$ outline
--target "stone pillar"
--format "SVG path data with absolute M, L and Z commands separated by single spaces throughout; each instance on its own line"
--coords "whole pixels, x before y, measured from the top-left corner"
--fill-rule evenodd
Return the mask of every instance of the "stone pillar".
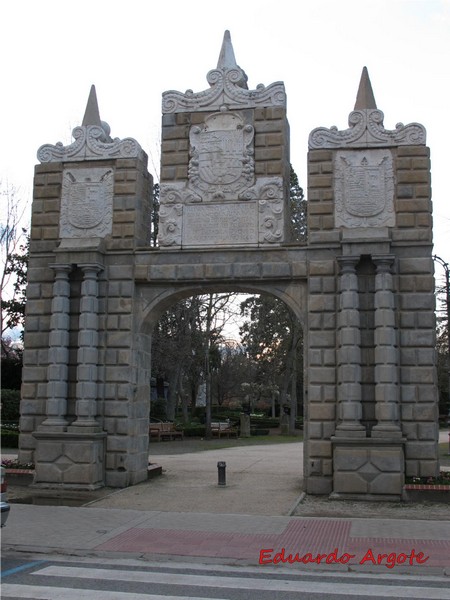
M 70 428 L 79 428 L 86 432 L 92 432 L 99 431 L 100 426 L 96 419 L 97 407 L 98 322 L 98 274 L 103 268 L 97 264 L 79 265 L 84 275 L 81 291 L 77 361 L 76 410 L 77 418 Z
M 399 387 L 398 372 L 399 355 L 395 318 L 395 303 L 393 287 L 393 278 L 391 272 L 394 256 L 386 255 L 372 257 L 377 269 L 375 279 L 375 398 L 376 402 L 375 413 L 378 423 L 372 429 L 371 437 L 401 437 L 401 430 L 399 424 Z
M 359 257 L 350 256 L 337 259 L 341 267 L 340 284 L 340 300 L 338 321 L 338 415 L 340 422 L 336 429 L 336 437 L 365 437 L 365 428 L 360 422 L 362 416 L 361 393 L 361 372 L 360 323 L 358 289 L 358 283 L 356 271 L 356 267 Z
M 72 269 L 71 265 L 61 264 L 51 265 L 55 272 L 55 280 L 53 286 L 53 296 L 51 308 L 49 343 L 49 364 L 47 370 L 47 376 L 48 380 L 47 387 L 46 418 L 38 429 L 57 431 L 64 431 L 68 424 L 66 417 L 67 409 L 69 334 L 70 324 L 70 289 L 69 274 Z

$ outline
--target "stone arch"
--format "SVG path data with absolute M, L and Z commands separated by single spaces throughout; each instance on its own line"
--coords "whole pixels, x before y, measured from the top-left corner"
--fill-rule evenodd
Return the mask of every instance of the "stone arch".
M 141 318 L 141 325 L 140 329 L 142 333 L 150 334 L 154 326 L 166 309 L 178 301 L 191 296 L 204 294 L 212 292 L 233 292 L 247 294 L 266 294 L 274 296 L 285 303 L 304 328 L 306 321 L 306 281 L 298 284 L 294 293 L 291 289 L 286 290 L 269 283 L 254 284 L 224 284 L 205 283 L 199 284 L 191 283 L 184 286 L 171 289 L 166 287 L 156 292 L 150 288 L 147 290 L 141 290 L 142 302 L 146 307 L 142 309 Z M 146 298 L 146 291 L 151 299 Z
M 179 301 L 189 297 L 211 293 L 239 293 L 257 295 L 268 295 L 278 299 L 293 313 L 294 317 L 300 324 L 304 337 L 307 333 L 304 329 L 306 322 L 306 280 L 297 282 L 295 286 L 278 286 L 270 283 L 226 284 L 203 283 L 199 284 L 192 283 L 174 288 L 167 287 L 162 290 L 155 290 L 151 286 L 141 289 L 139 293 L 141 300 L 141 304 L 145 306 L 141 313 L 140 324 L 136 326 L 136 352 L 141 356 L 146 356 L 147 365 L 151 363 L 152 357 L 153 329 L 164 312 Z M 142 382 L 144 386 L 152 374 L 150 367 Z M 304 388 L 301 396 L 304 401 L 306 395 Z M 140 372 L 142 377 L 145 370 L 141 367 Z M 142 359 L 137 359 L 142 366 Z

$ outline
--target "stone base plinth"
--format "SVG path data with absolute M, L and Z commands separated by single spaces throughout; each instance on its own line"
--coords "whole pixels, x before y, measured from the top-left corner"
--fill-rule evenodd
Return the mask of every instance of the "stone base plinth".
M 106 432 L 94 433 L 52 432 L 36 431 L 32 433 L 37 442 L 35 457 L 35 473 L 34 486 L 47 488 L 92 490 L 105 486 L 105 463 L 104 459 Z
M 405 439 L 367 438 L 363 439 L 332 437 L 333 451 L 333 491 L 329 498 L 334 499 L 357 499 L 369 501 L 374 500 L 380 501 L 393 500 L 400 500 L 404 483 L 404 470 L 405 466 L 404 451 Z

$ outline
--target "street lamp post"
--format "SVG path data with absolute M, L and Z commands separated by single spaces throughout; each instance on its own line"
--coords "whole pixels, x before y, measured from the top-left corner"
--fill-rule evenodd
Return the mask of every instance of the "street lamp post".
M 436 261 L 444 268 L 445 276 L 446 302 L 446 307 L 447 321 L 446 325 L 447 341 L 447 364 L 448 386 L 448 415 L 447 420 L 450 425 L 450 267 L 448 263 L 444 261 L 440 256 L 434 255 L 433 258 Z

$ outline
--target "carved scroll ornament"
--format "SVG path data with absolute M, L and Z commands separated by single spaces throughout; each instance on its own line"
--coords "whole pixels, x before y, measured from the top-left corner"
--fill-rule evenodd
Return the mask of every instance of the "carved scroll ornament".
M 349 129 L 339 131 L 336 126 L 328 129 L 323 127 L 314 129 L 310 134 L 308 144 L 309 149 L 318 149 L 348 147 L 365 147 L 411 145 L 426 145 L 426 130 L 422 125 L 415 123 L 405 125 L 398 123 L 395 130 L 388 130 L 383 127 L 384 113 L 378 109 L 353 111 L 349 117 Z
M 60 141 L 55 145 L 45 144 L 38 149 L 37 156 L 38 160 L 42 163 L 53 162 L 63 162 L 87 160 L 99 160 L 111 158 L 142 158 L 144 153 L 137 141 L 132 138 L 126 138 L 122 140 L 118 138 L 112 139 L 109 136 L 109 127 L 105 124 L 101 127 L 97 125 L 85 126 L 79 126 L 74 128 L 72 134 L 75 141 L 71 144 L 65 147 Z

